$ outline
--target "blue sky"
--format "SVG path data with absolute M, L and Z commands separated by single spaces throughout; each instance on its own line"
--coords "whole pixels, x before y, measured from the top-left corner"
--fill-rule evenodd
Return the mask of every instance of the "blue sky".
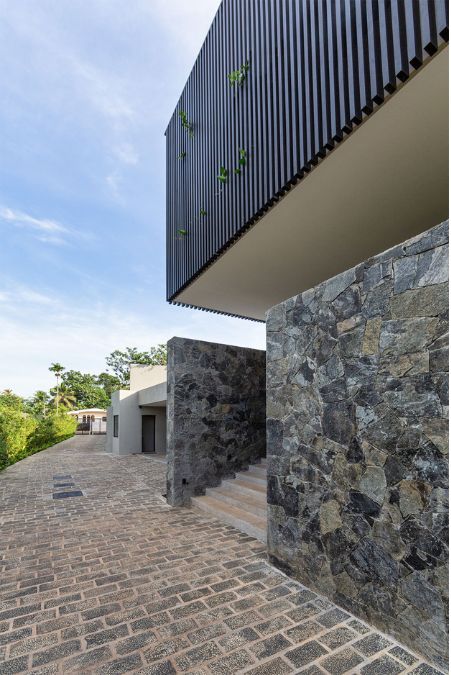
M 130 345 L 144 349 L 177 335 L 264 348 L 264 325 L 171 306 L 165 302 L 165 164 L 164 131 L 217 8 L 219 0 L 128 0 L 0 0 L 0 220 L 0 389 L 11 388 L 24 396 L 54 383 L 47 366 L 53 361 L 87 372 L 98 372 L 105 368 L 104 357 L 114 349 Z

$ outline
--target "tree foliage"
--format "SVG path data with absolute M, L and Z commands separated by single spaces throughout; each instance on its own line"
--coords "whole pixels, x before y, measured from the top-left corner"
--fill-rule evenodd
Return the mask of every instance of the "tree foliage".
M 135 347 L 128 347 L 124 350 L 115 350 L 105 359 L 110 372 L 101 372 L 98 376 L 74 370 L 68 370 L 59 363 L 52 363 L 49 370 L 56 375 L 57 386 L 50 389 L 50 392 L 39 390 L 26 401 L 8 388 L 0 393 L 0 470 L 24 457 L 44 449 L 69 437 L 75 433 L 77 422 L 73 417 L 66 414 L 66 410 L 74 407 L 78 409 L 89 408 L 105 409 L 109 406 L 112 393 L 119 388 L 128 387 L 130 378 L 130 366 L 134 364 L 149 365 L 167 365 L 167 352 L 166 345 L 160 344 L 147 351 L 140 351 Z
M 58 414 L 53 413 L 39 421 L 33 432 L 30 436 L 28 440 L 25 456 L 38 452 L 64 440 L 74 435 L 78 423 L 74 417 L 62 412 Z
M 89 374 L 85 374 L 75 370 L 69 370 L 62 375 L 62 387 L 74 396 L 73 406 L 77 409 L 90 408 L 107 408 L 110 402 L 110 394 L 106 392 L 103 386 L 99 384 L 96 376 Z
M 23 411 L 23 400 L 20 396 L 16 395 L 9 389 L 5 389 L 0 394 L 0 407 L 5 407 L 12 408 L 19 411 Z
M 46 416 L 37 417 L 29 413 L 30 403 L 26 404 L 22 398 L 13 394 L 10 390 L 6 390 L 0 394 L 0 470 L 34 453 L 44 449 L 73 435 L 75 431 L 77 423 L 75 419 L 64 412 L 58 414 L 54 412 Z M 44 399 L 42 396 L 38 396 L 38 400 Z
M 33 417 L 24 412 L 23 398 L 13 394 L 10 390 L 6 390 L 0 394 L 0 469 L 1 469 L 16 461 L 25 450 L 27 446 L 28 439 L 36 427 L 37 422 Z
M 121 387 L 128 387 L 130 378 L 130 366 L 134 364 L 149 365 L 167 365 L 167 348 L 165 344 L 160 344 L 147 351 L 140 352 L 136 347 L 127 347 L 125 351 L 117 350 L 113 351 L 106 359 L 106 364 L 120 382 Z
M 61 386 L 63 387 L 59 387 L 59 390 L 55 397 L 54 401 L 61 407 L 65 410 L 68 410 L 73 408 L 76 401 L 76 397 L 67 387 Z
M 32 397 L 25 402 L 25 410 L 37 418 L 45 417 L 48 411 L 51 404 L 50 395 L 46 392 L 42 390 L 38 390 Z

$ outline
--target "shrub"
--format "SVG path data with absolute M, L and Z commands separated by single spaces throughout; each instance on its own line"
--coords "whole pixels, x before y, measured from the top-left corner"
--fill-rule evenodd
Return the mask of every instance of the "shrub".
M 63 412 L 58 414 L 54 413 L 38 421 L 34 418 L 13 407 L 0 405 L 0 470 L 16 462 L 64 440 L 74 435 L 77 424 L 76 419 Z
M 22 458 L 23 454 L 26 450 L 28 439 L 35 429 L 37 424 L 34 418 L 24 413 L 19 409 L 8 405 L 0 406 L 0 470 Z
M 75 418 L 63 412 L 58 414 L 54 413 L 40 420 L 36 428 L 29 438 L 25 452 L 24 457 L 35 453 L 45 449 L 73 436 L 77 426 L 77 422 Z

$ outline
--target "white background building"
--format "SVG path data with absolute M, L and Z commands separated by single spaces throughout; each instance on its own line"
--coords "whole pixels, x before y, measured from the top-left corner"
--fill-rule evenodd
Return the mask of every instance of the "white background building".
M 77 432 L 82 433 L 106 433 L 107 425 L 107 411 L 103 409 L 93 408 L 88 409 L 74 410 L 68 411 L 69 415 L 76 417 L 78 424 Z

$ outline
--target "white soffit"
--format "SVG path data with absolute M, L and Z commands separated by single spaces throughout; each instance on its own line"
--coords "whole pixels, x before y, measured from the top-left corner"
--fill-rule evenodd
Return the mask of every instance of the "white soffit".
M 196 280 L 175 298 L 179 302 L 263 320 L 270 307 L 319 283 L 390 247 L 434 226 L 448 217 L 448 49 L 446 47 L 359 127 Z

